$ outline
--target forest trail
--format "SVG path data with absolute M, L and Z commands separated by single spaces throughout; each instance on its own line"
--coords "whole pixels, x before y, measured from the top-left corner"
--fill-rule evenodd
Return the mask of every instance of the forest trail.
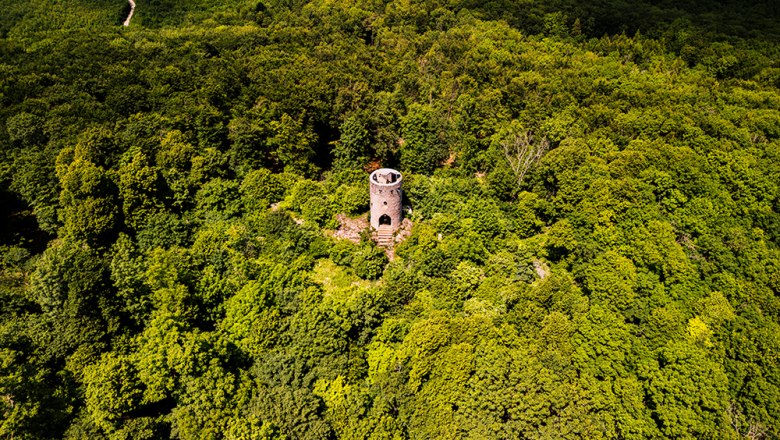
M 136 6 L 136 4 L 134 0 L 128 0 L 131 9 L 130 10 L 126 19 L 123 23 L 123 27 L 124 25 L 126 27 L 129 26 Z

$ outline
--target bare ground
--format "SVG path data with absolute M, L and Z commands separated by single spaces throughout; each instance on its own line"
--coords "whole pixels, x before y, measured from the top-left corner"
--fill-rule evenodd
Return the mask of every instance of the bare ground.
M 339 222 L 339 226 L 337 230 L 333 232 L 332 236 L 336 238 L 345 239 L 349 240 L 355 243 L 360 243 L 361 236 L 361 232 L 367 230 L 369 226 L 367 215 L 363 215 L 356 218 L 351 218 L 343 214 L 337 214 L 336 218 Z

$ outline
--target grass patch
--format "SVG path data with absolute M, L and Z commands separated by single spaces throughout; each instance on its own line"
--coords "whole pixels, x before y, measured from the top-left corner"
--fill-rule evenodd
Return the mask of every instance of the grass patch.
M 321 259 L 316 262 L 312 275 L 313 280 L 323 285 L 325 296 L 342 296 L 347 292 L 353 292 L 356 287 L 360 290 L 371 287 L 373 283 L 367 280 L 363 280 L 356 276 L 351 269 L 337 265 L 329 259 Z

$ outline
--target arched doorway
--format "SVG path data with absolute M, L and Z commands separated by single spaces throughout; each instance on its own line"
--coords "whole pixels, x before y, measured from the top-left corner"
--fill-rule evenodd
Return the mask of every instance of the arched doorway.
M 383 215 L 379 217 L 378 222 L 380 226 L 383 225 L 391 225 L 391 218 L 387 214 L 383 214 Z

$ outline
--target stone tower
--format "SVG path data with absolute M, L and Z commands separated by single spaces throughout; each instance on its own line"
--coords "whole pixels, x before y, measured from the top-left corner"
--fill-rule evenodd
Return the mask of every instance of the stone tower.
M 383 168 L 375 171 L 369 176 L 370 186 L 370 224 L 373 229 L 379 230 L 382 225 L 385 230 L 388 226 L 392 231 L 396 231 L 401 225 L 403 218 L 402 202 L 403 198 L 402 185 L 402 176 L 398 171 L 391 169 Z

